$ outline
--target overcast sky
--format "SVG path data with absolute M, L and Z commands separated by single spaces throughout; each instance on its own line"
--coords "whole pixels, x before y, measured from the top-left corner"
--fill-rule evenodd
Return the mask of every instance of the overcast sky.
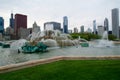
M 17 13 L 24 14 L 28 16 L 28 27 L 32 27 L 32 23 L 33 24 L 35 20 L 40 27 L 41 25 L 41 29 L 43 29 L 43 26 L 44 22 L 55 21 L 60 22 L 62 25 L 63 21 L 63 16 L 68 16 L 69 24 L 69 29 L 73 29 L 75 27 L 80 28 L 81 25 L 84 25 L 86 30 L 89 26 L 92 30 L 93 26 L 92 27 L 93 20 L 95 20 L 97 21 L 97 25 L 103 25 L 103 23 L 106 16 L 108 18 L 110 23 L 109 24 L 111 28 L 111 9 L 115 8 L 119 8 L 120 10 L 120 0 L 0 0 L 0 16 L 2 16 L 5 20 L 5 27 L 7 27 L 9 26 L 9 22 L 10 14 L 12 11 L 15 15 Z

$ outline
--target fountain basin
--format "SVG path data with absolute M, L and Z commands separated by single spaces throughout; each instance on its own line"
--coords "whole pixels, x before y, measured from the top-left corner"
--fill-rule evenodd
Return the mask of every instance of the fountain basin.
M 104 57 L 113 56 L 120 56 L 120 44 L 118 44 L 116 45 L 115 43 L 115 47 L 109 47 L 111 48 L 105 47 L 93 47 L 96 45 L 97 45 L 98 42 L 89 42 L 89 46 L 91 47 L 81 47 L 79 44 L 78 47 L 74 46 L 68 47 L 62 47 L 64 48 L 57 47 L 53 49 L 51 49 L 49 50 L 50 47 L 47 48 L 48 51 L 43 54 L 42 52 L 36 52 L 32 54 L 30 53 L 22 53 L 22 52 L 18 54 L 18 52 L 17 52 L 18 50 L 14 50 L 10 48 L 4 48 L 0 47 L 0 66 L 2 66 L 12 64 L 20 63 L 29 61 L 41 59 L 45 59 L 58 56 L 70 56 L 85 57 L 97 57 L 106 56 Z M 92 46 L 93 44 L 94 46 Z

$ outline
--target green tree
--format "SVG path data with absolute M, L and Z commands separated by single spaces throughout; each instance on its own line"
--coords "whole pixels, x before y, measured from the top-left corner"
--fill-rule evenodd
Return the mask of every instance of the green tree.
M 80 35 L 80 37 L 85 39 L 89 41 L 92 39 L 100 39 L 101 37 L 95 34 L 89 33 L 71 33 L 73 34 L 69 34 L 71 35 L 73 39 L 77 39 Z
M 109 36 L 108 34 L 108 39 L 111 40 L 116 40 L 116 36 L 115 36 L 111 34 Z

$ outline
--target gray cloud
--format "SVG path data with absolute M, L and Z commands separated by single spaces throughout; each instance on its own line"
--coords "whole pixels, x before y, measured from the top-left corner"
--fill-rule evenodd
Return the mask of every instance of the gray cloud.
M 103 24 L 103 21 L 105 17 L 108 17 L 110 22 L 111 20 L 111 9 L 116 7 L 119 8 L 120 8 L 120 4 L 119 6 L 120 0 L 0 0 L 0 10 L 1 8 L 0 16 L 3 16 L 6 22 L 5 21 L 6 26 L 5 24 L 6 28 L 8 26 L 10 13 L 12 10 L 15 13 L 20 13 L 28 15 L 28 25 L 29 27 L 33 25 L 31 24 L 36 20 L 40 26 L 43 26 L 43 23 L 47 21 L 58 21 L 62 23 L 62 17 L 64 16 L 68 16 L 69 18 L 69 22 L 70 28 L 77 27 L 79 27 L 84 24 L 87 27 L 85 28 L 91 27 L 92 29 L 92 22 L 95 18 L 97 20 L 98 24 Z

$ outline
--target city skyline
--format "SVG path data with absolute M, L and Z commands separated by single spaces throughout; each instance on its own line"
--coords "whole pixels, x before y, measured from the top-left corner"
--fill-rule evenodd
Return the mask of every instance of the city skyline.
M 0 3 L 1 11 L 0 16 L 4 18 L 5 22 L 5 28 L 9 26 L 9 19 L 12 11 L 15 15 L 17 13 L 24 14 L 28 16 L 28 28 L 33 26 L 31 25 L 33 24 L 35 20 L 40 27 L 41 25 L 41 29 L 43 30 L 43 26 L 45 22 L 56 21 L 56 22 L 60 22 L 62 25 L 63 20 L 63 16 L 67 16 L 69 21 L 69 29 L 73 29 L 75 27 L 79 28 L 82 24 L 83 25 L 85 26 L 85 30 L 90 27 L 92 30 L 93 26 L 93 20 L 96 20 L 97 25 L 104 25 L 104 19 L 105 17 L 108 18 L 110 27 L 110 31 L 112 29 L 111 18 L 111 10 L 114 8 L 120 8 L 120 4 L 119 6 L 120 1 L 118 0 L 113 1 L 111 0 L 107 1 L 103 0 L 89 0 L 91 1 L 85 0 L 63 0 L 65 1 L 57 0 L 33 0 L 35 1 L 31 0 L 27 1 L 23 0 L 17 1 L 19 0 L 10 0 L 12 1 L 6 0 L 1 0 L 1 5 Z

